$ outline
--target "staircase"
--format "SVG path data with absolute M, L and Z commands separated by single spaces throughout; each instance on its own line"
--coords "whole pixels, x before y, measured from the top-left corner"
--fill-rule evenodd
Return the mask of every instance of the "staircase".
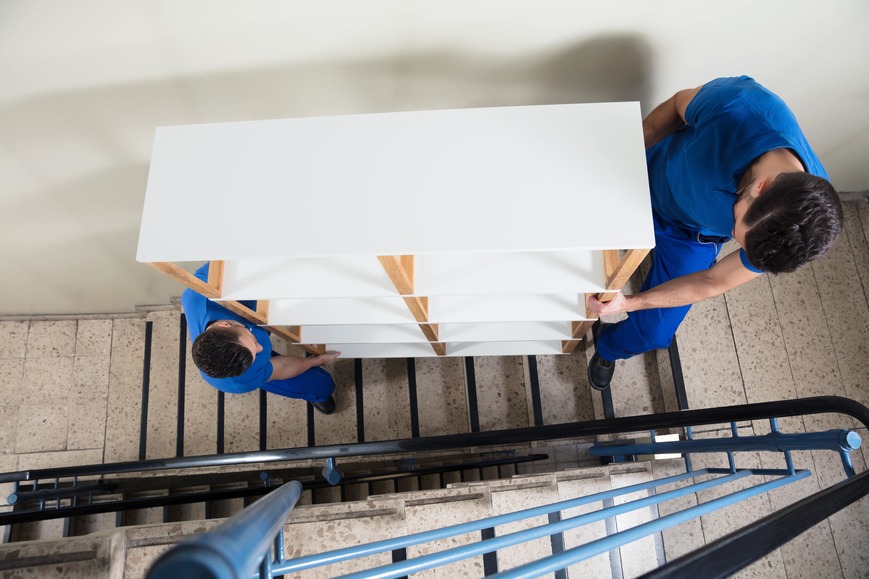
M 865 201 L 846 203 L 846 234 L 826 259 L 790 276 L 764 278 L 696 307 L 678 334 L 682 364 L 671 365 L 667 352 L 657 352 L 619 363 L 612 393 L 604 397 L 586 387 L 587 350 L 564 356 L 446 359 L 338 360 L 331 369 L 338 385 L 338 413 L 328 417 L 314 412 L 302 402 L 255 393 L 225 396 L 203 383 L 192 363 L 180 311 L 160 308 L 132 316 L 0 321 L 0 445 L 0 471 L 9 472 L 65 466 L 307 447 L 479 432 L 664 412 L 696 408 L 819 395 L 846 396 L 867 404 L 869 373 L 862 350 L 869 341 L 869 311 L 862 288 L 867 282 L 869 214 Z M 81 577 L 122 576 L 122 567 L 141 569 L 177 538 L 214 526 L 212 519 L 232 515 L 252 499 L 234 498 L 3 526 L 2 566 L 13 576 L 60 576 L 82 567 Z M 591 439 L 568 439 L 473 450 L 471 459 L 486 459 L 542 454 L 546 459 L 304 491 L 286 531 L 302 513 L 370 507 L 399 493 L 460 493 L 481 483 L 494 487 L 555 477 L 558 490 L 571 484 L 618 484 L 619 477 L 646 476 L 634 469 L 650 469 L 656 478 L 680 465 L 669 460 L 602 467 L 586 453 Z M 795 452 L 796 468 L 811 468 L 817 475 L 721 515 L 708 515 L 661 533 L 643 552 L 600 555 L 607 577 L 632 577 L 718 538 L 744 524 L 843 479 L 839 458 L 820 451 Z M 751 566 L 745 576 L 778 577 L 865 577 L 864 545 L 869 536 L 869 511 L 864 499 Z M 827 414 L 783 419 L 783 429 L 794 432 L 855 425 L 834 423 Z M 365 466 L 363 459 L 337 462 L 343 474 L 386 467 L 412 468 L 413 453 Z M 535 488 L 481 491 L 494 509 L 495 497 L 517 496 L 533 505 Z M 210 490 L 229 490 L 263 483 L 254 475 L 250 481 L 222 481 Z M 695 429 L 695 438 L 730 436 L 728 426 Z M 745 453 L 744 465 L 773 468 L 765 454 Z M 765 434 L 767 424 L 740 422 L 739 433 Z M 324 461 L 307 463 L 299 478 L 318 477 Z M 318 533 L 345 525 L 337 520 L 314 523 Z M 567 481 L 590 467 L 602 476 Z M 278 352 L 302 354 L 281 341 L 274 340 Z M 172 493 L 204 490 L 187 482 Z M 866 468 L 859 451 L 853 457 L 858 473 Z M 618 519 L 602 527 L 609 534 L 620 526 Z M 14 491 L 11 484 L 0 484 L 4 498 Z M 369 522 L 364 536 L 380 536 Z M 664 516 L 671 504 L 647 516 Z M 134 499 L 148 493 L 138 490 L 125 495 Z M 832 369 L 819 378 L 817 365 Z M 682 498 L 687 503 L 713 495 Z M 507 568 L 499 553 L 499 568 Z

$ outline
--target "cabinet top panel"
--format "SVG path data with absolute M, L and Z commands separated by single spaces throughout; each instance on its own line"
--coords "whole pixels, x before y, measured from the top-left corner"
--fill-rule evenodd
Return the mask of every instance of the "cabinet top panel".
M 262 257 L 315 257 L 352 254 L 394 255 L 465 251 L 531 251 L 652 247 L 654 243 L 639 103 L 629 102 L 441 110 L 161 127 L 156 130 L 137 255 L 139 261 L 189 261 Z

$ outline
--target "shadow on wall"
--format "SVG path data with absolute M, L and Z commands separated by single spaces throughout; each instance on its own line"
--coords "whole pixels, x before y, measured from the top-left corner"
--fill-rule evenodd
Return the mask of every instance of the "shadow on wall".
M 409 110 L 635 100 L 647 103 L 652 53 L 643 38 L 626 34 L 590 38 L 548 51 L 521 57 L 444 49 L 388 54 L 377 57 L 306 62 L 214 74 L 168 78 L 147 82 L 104 86 L 46 95 L 9 104 L 0 110 L 1 142 L 5 153 L 18 167 L 29 187 L 8 186 L 0 200 L 0 224 L 7 255 L 2 268 L 4 278 L 17 281 L 0 314 L 131 312 L 136 305 L 163 303 L 182 289 L 159 279 L 159 274 L 135 263 L 135 253 L 154 128 L 167 125 Z M 110 272 L 123 275 L 126 281 L 106 293 Z M 72 248 L 86 253 L 71 261 Z M 66 274 L 47 283 L 52 271 Z M 33 247 L 16 249 L 29 239 Z

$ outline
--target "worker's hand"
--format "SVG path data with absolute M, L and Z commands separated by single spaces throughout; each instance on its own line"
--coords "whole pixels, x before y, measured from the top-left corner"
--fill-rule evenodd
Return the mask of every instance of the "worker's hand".
M 313 358 L 316 366 L 320 366 L 331 362 L 340 356 L 341 352 L 337 351 L 326 351 L 325 353 L 318 355 Z
M 626 311 L 627 301 L 624 295 L 619 291 L 614 298 L 608 302 L 601 302 L 594 296 L 590 296 L 588 300 L 588 306 L 590 311 L 598 317 L 618 314 Z

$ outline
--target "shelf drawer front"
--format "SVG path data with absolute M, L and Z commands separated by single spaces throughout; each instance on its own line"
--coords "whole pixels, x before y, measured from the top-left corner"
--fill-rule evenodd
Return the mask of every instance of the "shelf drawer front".
M 570 322 L 526 322 L 473 324 L 469 323 L 438 324 L 438 334 L 440 341 L 453 343 L 470 342 L 545 341 L 571 340 Z M 301 338 L 303 344 L 319 344 L 340 343 L 354 344 L 429 343 L 418 324 L 359 324 L 357 325 L 310 325 L 302 327 Z
M 472 342 L 446 343 L 446 357 L 470 356 L 544 355 L 562 354 L 560 341 L 512 341 L 508 342 Z M 437 355 L 429 344 L 415 343 L 391 344 L 335 344 L 329 343 L 326 347 L 331 350 L 342 351 L 342 358 L 385 358 L 408 357 L 433 357 Z
M 545 322 L 555 322 L 585 319 L 584 295 L 568 294 L 543 295 L 465 296 L 438 296 L 429 298 L 429 323 Z M 269 324 L 274 325 L 300 326 L 313 325 L 396 324 L 417 322 L 402 298 L 397 297 L 300 299 L 286 300 L 272 300 L 269 315 Z

